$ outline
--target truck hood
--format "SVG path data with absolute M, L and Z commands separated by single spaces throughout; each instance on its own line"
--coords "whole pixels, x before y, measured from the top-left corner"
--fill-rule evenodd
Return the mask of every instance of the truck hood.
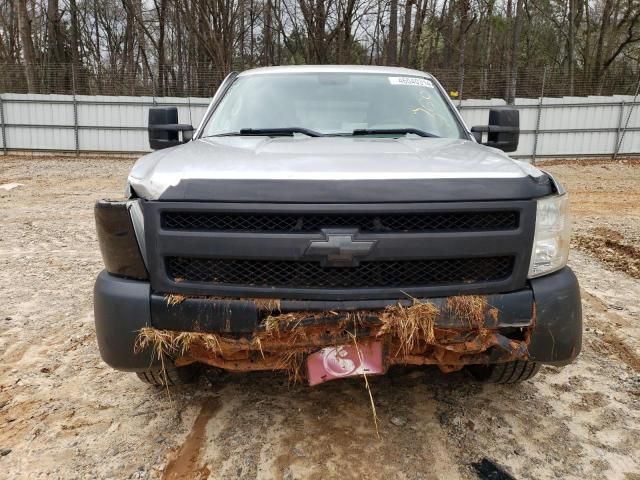
M 457 190 L 455 199 L 487 199 L 482 197 L 531 198 L 549 193 L 549 180 L 543 172 L 524 162 L 513 160 L 500 151 L 465 140 L 433 138 L 291 137 L 219 137 L 196 140 L 180 146 L 154 152 L 139 159 L 131 170 L 129 184 L 138 196 L 150 200 L 257 201 L 291 202 L 416 201 L 451 200 L 451 189 Z M 427 187 L 431 194 L 419 193 Z M 465 195 L 464 189 L 472 189 Z

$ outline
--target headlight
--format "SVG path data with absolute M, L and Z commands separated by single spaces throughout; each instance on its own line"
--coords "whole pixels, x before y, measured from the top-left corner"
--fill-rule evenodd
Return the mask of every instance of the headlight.
M 531 259 L 528 275 L 529 279 L 553 272 L 562 268 L 566 265 L 568 259 L 570 238 L 570 222 L 568 208 L 568 195 L 564 194 L 537 200 L 537 207 L 535 233 Z

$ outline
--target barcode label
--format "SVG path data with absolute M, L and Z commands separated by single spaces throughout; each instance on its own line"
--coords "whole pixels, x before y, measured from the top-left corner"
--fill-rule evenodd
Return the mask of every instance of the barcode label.
M 429 80 L 424 78 L 414 77 L 388 77 L 390 84 L 395 85 L 416 86 L 423 87 L 434 88 L 433 83 Z

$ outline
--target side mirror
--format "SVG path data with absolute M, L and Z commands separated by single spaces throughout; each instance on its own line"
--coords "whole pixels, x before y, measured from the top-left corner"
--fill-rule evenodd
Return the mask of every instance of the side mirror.
M 470 129 L 478 143 L 503 150 L 505 152 L 512 152 L 517 150 L 519 141 L 519 110 L 509 107 L 498 108 L 490 109 L 489 116 L 489 125 L 485 126 L 475 126 Z M 482 143 L 482 134 L 487 132 L 487 141 Z
M 153 150 L 157 150 L 174 146 L 184 143 L 191 140 L 194 128 L 191 125 L 178 123 L 178 111 L 177 107 L 153 107 L 149 109 L 148 124 L 148 132 L 150 148 Z M 182 139 L 180 139 L 180 132 L 182 132 Z

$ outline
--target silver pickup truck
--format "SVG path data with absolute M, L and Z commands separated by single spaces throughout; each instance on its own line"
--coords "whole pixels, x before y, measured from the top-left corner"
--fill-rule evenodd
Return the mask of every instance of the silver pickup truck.
M 490 110 L 488 125 L 468 128 L 436 79 L 423 72 L 400 68 L 360 66 L 295 66 L 263 68 L 230 74 L 220 86 L 198 128 L 178 123 L 176 107 L 149 109 L 149 141 L 154 152 L 137 160 L 128 177 L 125 200 L 100 200 L 95 207 L 96 226 L 105 267 L 96 280 L 94 295 L 96 332 L 102 359 L 115 369 L 134 372 L 149 384 L 164 385 L 193 381 L 204 367 L 212 371 L 281 370 L 312 385 L 347 376 L 384 374 L 391 365 L 437 365 L 444 373 L 464 369 L 478 381 L 513 383 L 532 378 L 542 364 L 564 365 L 574 360 L 581 348 L 582 316 L 578 280 L 566 265 L 569 248 L 568 195 L 551 175 L 503 153 L 517 150 L 519 134 L 519 111 L 505 107 Z

